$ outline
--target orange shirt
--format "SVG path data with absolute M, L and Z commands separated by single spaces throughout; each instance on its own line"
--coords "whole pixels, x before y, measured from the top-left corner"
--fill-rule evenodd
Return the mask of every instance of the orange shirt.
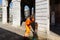
M 30 25 L 31 21 L 29 18 L 26 20 L 26 25 Z
M 25 22 L 26 26 L 26 30 L 25 35 L 29 35 L 30 33 L 30 26 L 31 20 L 28 18 Z

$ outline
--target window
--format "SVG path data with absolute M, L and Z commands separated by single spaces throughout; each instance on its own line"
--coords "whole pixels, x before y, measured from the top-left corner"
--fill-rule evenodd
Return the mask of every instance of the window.
M 29 16 L 29 7 L 26 5 L 24 8 L 25 18 L 28 16 Z

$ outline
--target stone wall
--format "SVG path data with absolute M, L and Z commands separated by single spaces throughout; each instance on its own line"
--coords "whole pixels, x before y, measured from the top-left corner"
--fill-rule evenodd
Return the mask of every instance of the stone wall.
M 49 0 L 36 0 L 36 16 L 35 14 L 36 21 L 38 24 L 38 28 L 39 32 L 41 32 L 45 33 L 45 35 L 48 33 L 49 29 L 49 18 L 50 20 L 49 15 Z
M 21 15 L 21 11 L 19 10 L 21 10 L 20 5 L 20 0 L 12 0 L 13 6 L 12 11 L 13 9 L 13 26 L 20 26 L 20 21 L 21 17 L 20 19 Z

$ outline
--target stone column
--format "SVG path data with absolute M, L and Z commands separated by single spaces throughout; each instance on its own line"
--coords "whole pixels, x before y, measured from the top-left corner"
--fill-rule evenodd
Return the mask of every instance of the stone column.
M 47 28 L 47 37 L 48 39 L 47 40 L 50 38 L 50 2 L 49 1 L 51 0 L 47 0 L 47 4 L 48 2 L 47 6 L 47 10 L 48 16 L 47 15 L 48 21 L 48 22 L 47 25 L 48 23 Z
M 38 35 L 42 32 L 42 34 L 40 35 L 42 35 L 48 38 L 49 32 L 50 27 L 49 29 L 50 25 L 49 27 L 50 23 L 50 17 L 49 12 L 50 14 L 49 9 L 49 0 L 36 0 L 36 16 L 35 14 L 36 21 L 38 24 L 38 31 L 39 34 Z M 40 33 L 39 32 L 40 31 Z
M 2 0 L 2 12 L 3 10 L 2 17 L 2 23 L 5 23 L 3 24 L 7 23 L 7 0 Z
M 20 21 L 21 17 L 20 13 L 21 15 L 20 10 L 21 10 L 20 7 L 20 0 L 12 0 L 13 4 L 13 26 L 20 26 Z

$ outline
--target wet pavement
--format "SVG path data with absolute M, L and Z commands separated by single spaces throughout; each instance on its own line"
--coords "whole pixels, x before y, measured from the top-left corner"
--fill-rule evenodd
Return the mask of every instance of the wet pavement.
M 23 36 L 16 34 L 7 30 L 0 28 L 0 40 L 23 40 Z

